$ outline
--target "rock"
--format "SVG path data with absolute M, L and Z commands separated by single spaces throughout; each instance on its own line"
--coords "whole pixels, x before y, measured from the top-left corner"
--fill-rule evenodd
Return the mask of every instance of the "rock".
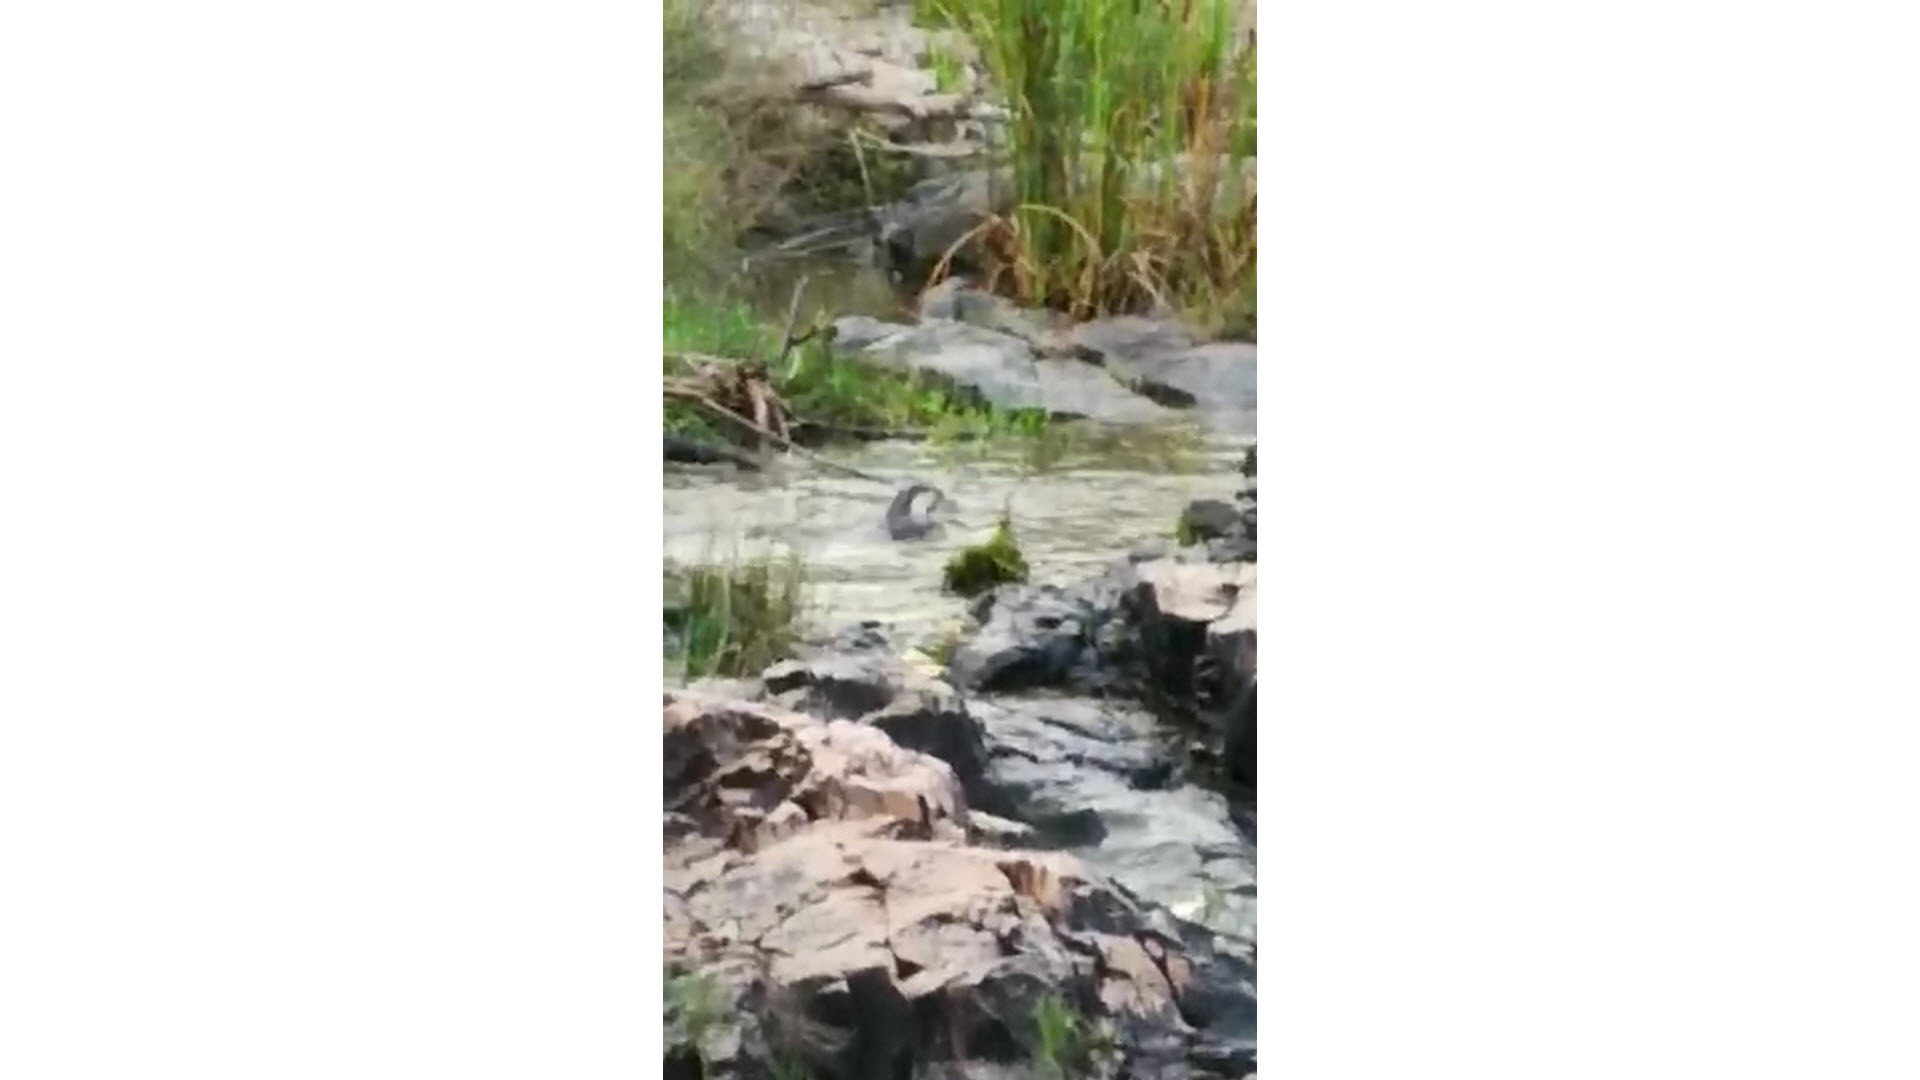
M 1192 702 L 1195 688 L 1193 665 L 1204 649 L 1208 624 L 1228 613 L 1239 591 L 1257 581 L 1257 565 L 1245 563 L 1186 563 L 1173 560 L 1158 560 L 1135 565 L 1137 584 L 1126 596 L 1126 606 L 1140 639 L 1140 652 L 1153 690 L 1163 701 Z
M 1083 1045 L 1068 1063 L 1075 1075 L 1159 1075 L 1192 1057 L 1236 1063 L 1228 1048 L 1250 1039 L 1255 990 L 1246 948 L 1141 901 L 1071 855 L 968 847 L 961 834 L 914 831 L 897 793 L 937 802 L 958 795 L 945 764 L 894 746 L 878 730 L 754 703 L 670 694 L 665 715 L 670 801 L 706 825 L 697 835 L 679 831 L 667 845 L 664 880 L 669 1013 L 665 1064 L 670 1075 L 773 1076 L 799 1068 L 817 1077 L 1017 1076 L 1038 1050 L 1035 1014 L 1044 999 L 1065 1002 L 1087 1028 L 1112 1034 L 1114 1055 L 1101 1063 Z M 734 825 L 757 811 L 806 806 L 806 819 L 780 835 L 747 837 Z M 805 796 L 834 789 L 849 795 L 843 801 Z M 881 795 L 869 804 L 851 796 L 857 790 Z
M 1034 843 L 1069 850 L 1134 894 L 1223 932 L 1251 935 L 1257 917 L 1253 846 L 1233 821 L 1231 806 L 1222 795 L 1182 781 L 1177 763 L 1161 745 L 1155 719 L 1142 708 L 1118 702 L 1047 696 L 976 701 L 973 706 L 983 721 L 991 762 L 982 805 L 1030 825 Z
M 1117 383 L 1102 368 L 1079 360 L 1035 357 L 1033 342 L 1015 334 L 938 317 L 885 337 L 872 338 L 862 347 L 844 346 L 860 358 L 881 367 L 937 375 L 978 395 L 985 402 L 1003 408 L 1041 410 L 1055 416 L 1118 422 L 1148 422 L 1163 418 L 1166 410 Z M 870 329 L 858 324 L 851 328 L 849 341 L 860 341 Z
M 833 319 L 831 340 L 835 348 L 843 352 L 855 352 L 866 349 L 912 329 L 910 325 L 887 322 L 862 315 L 848 315 Z
M 1102 367 L 1074 358 L 1043 357 L 1032 361 L 1039 385 L 1040 406 L 1055 417 L 1080 418 L 1115 423 L 1154 423 L 1166 420 L 1170 414 L 1163 406 L 1117 383 Z
M 761 465 L 748 455 L 732 448 L 703 443 L 693 439 L 666 433 L 663 437 L 663 461 L 681 464 L 730 464 L 738 468 L 750 471 L 760 471 Z
M 782 662 L 768 669 L 761 678 L 765 694 L 787 708 L 832 718 L 851 720 L 878 729 L 899 745 L 946 761 L 969 794 L 976 793 L 987 762 L 980 726 L 952 686 L 911 668 L 889 649 L 872 648 L 854 653 L 825 653 L 803 660 Z
M 1075 342 L 1107 360 L 1117 359 L 1124 362 L 1130 358 L 1182 352 L 1195 346 L 1197 339 L 1189 330 L 1174 320 L 1130 315 L 1099 317 L 1076 325 L 1071 332 Z
M 1241 589 L 1227 614 L 1207 625 L 1205 651 L 1208 661 L 1201 694 L 1217 707 L 1218 723 L 1224 734 L 1224 755 L 1229 776 L 1248 785 L 1256 783 L 1257 751 L 1257 581 Z
M 980 846 L 1003 849 L 1010 849 L 1033 846 L 1037 833 L 1031 826 L 977 810 L 973 810 L 969 816 L 971 829 L 969 841 Z
M 1114 378 L 1141 394 L 1165 406 L 1203 412 L 1216 426 L 1252 430 L 1257 398 L 1257 347 L 1250 343 L 1230 342 L 1196 343 L 1188 330 L 1169 320 L 1124 316 L 1092 320 L 1074 328 L 1071 340 L 1091 352 Z
M 1119 592 L 1094 586 L 1070 590 L 1051 585 L 1000 587 L 975 612 L 981 626 L 953 650 L 948 672 L 962 689 L 999 692 L 1082 683 L 1098 663 L 1096 637 Z
M 1204 541 L 1231 536 L 1239 529 L 1241 522 L 1241 511 L 1226 502 L 1213 499 L 1194 500 L 1183 513 L 1181 521 L 1183 531 L 1197 540 Z
M 873 822 L 915 834 L 965 836 L 967 801 L 952 768 L 936 758 L 900 748 L 877 729 L 846 721 L 826 721 L 759 703 L 728 701 L 683 692 L 665 696 L 664 737 L 668 810 L 698 823 L 701 834 L 746 852 L 768 847 L 822 820 Z

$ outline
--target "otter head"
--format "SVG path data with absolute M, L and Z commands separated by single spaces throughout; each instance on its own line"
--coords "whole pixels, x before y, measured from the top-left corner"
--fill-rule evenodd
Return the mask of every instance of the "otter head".
M 940 490 L 929 485 L 916 483 L 898 493 L 889 506 L 884 519 L 891 538 L 897 540 L 921 538 L 935 531 L 939 525 L 931 518 L 934 510 L 952 506 L 950 502 Z M 928 495 L 923 507 L 915 507 L 915 499 Z

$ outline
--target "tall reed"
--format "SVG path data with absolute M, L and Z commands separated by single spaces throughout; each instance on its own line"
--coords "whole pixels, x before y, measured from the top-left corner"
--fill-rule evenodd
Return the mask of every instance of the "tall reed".
M 1250 299 L 1255 268 L 1255 195 L 1248 161 L 1256 151 L 1255 36 L 1234 23 L 1246 0 L 924 0 L 972 38 L 1011 114 L 1007 138 L 1016 210 L 983 226 L 985 246 L 1019 298 L 1083 315 L 1166 304 L 1221 308 Z
M 803 616 L 804 569 L 797 556 L 698 565 L 667 572 L 664 618 L 669 653 L 680 660 L 683 679 L 691 680 L 713 675 L 725 677 L 755 675 L 773 663 L 791 656 Z

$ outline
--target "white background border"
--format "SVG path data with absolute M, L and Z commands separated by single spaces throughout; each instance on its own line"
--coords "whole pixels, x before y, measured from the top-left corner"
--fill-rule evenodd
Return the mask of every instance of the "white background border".
M 629 1076 L 659 1061 L 657 632 L 658 21 L 645 6 L 13 4 L 0 17 L 0 557 L 0 1076 Z M 1263 720 L 1263 1068 L 1290 1077 L 1912 1076 L 1920 1066 L 1915 807 L 1917 211 L 1915 18 L 1907 4 L 1312 4 L 1265 5 L 1262 452 L 1268 674 Z

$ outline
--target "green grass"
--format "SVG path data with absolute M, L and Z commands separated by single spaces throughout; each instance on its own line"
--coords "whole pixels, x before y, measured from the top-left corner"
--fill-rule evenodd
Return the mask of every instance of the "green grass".
M 768 370 L 773 387 L 799 420 L 841 428 L 925 432 L 939 445 L 1007 436 L 1037 437 L 1050 427 L 1044 412 L 1000 409 L 984 405 L 936 375 L 889 370 L 838 354 L 819 340 L 796 346 L 785 362 Z M 668 353 L 692 352 L 732 359 L 774 361 L 785 330 L 784 322 L 770 322 L 744 300 L 671 290 L 666 294 L 663 313 L 665 348 Z M 710 438 L 731 438 L 738 432 L 723 432 L 704 415 L 671 401 L 665 409 L 667 430 Z M 684 374 L 688 366 L 668 356 L 665 374 Z
M 974 596 L 1002 583 L 1023 582 L 1029 578 L 1029 568 L 1014 539 L 1010 514 L 1004 512 L 995 532 L 985 543 L 965 548 L 955 554 L 944 567 L 943 585 L 948 591 L 964 597 Z
M 1033 1013 L 1036 1035 L 1035 1064 L 1044 1075 L 1060 1078 L 1067 1076 L 1070 1068 L 1085 1052 L 1082 1036 L 1083 1022 L 1075 1010 L 1058 995 L 1049 994 L 1036 1003 Z
M 666 985 L 667 1026 L 670 1032 L 692 1047 L 704 1066 L 707 1060 L 707 1040 L 725 1015 L 717 984 L 708 975 L 684 974 L 669 978 Z
M 1009 130 L 1017 210 L 990 227 L 984 239 L 1000 265 L 1003 285 L 1025 302 L 1046 304 L 1080 315 L 1141 309 L 1162 300 L 1222 329 L 1252 316 L 1256 212 L 1254 192 L 1242 180 L 1241 162 L 1256 152 L 1255 47 L 1250 34 L 1242 41 L 1233 24 L 1238 0 L 920 0 L 915 6 L 926 23 L 955 25 L 971 37 L 1014 117 Z
M 929 59 L 936 84 L 936 90 L 941 93 L 954 93 L 959 91 L 964 83 L 965 64 L 962 60 L 949 52 L 936 46 L 931 49 Z
M 783 559 L 742 560 L 727 564 L 706 564 L 666 571 L 663 617 L 669 656 L 679 660 L 682 678 L 689 681 L 709 676 L 731 677 L 756 675 L 775 662 L 792 656 L 803 618 L 804 569 L 796 556 Z

